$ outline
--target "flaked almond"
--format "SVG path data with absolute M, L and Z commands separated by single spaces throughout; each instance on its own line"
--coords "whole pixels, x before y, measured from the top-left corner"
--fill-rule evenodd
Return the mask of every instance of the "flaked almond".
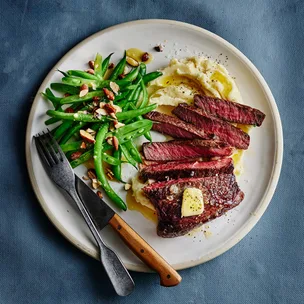
M 119 142 L 116 136 L 113 136 L 113 145 L 115 150 L 117 151 L 119 148 Z
M 150 57 L 149 53 L 145 52 L 142 56 L 142 58 L 141 58 L 143 62 L 148 61 Z
M 116 113 L 110 113 L 110 115 L 113 119 L 117 120 L 117 118 L 115 114 Z
M 84 142 L 82 142 L 80 146 L 81 149 L 86 149 L 87 147 L 86 143 Z
M 87 128 L 86 131 L 87 132 L 92 135 L 95 135 L 96 133 L 96 131 L 89 128 Z
M 90 84 L 93 90 L 96 90 L 97 87 L 95 82 L 91 82 Z
M 117 121 L 116 119 L 113 123 L 116 130 L 117 129 L 118 129 L 126 125 L 122 123 Z
M 65 92 L 64 97 L 68 97 L 72 95 L 71 94 L 67 93 L 66 94 Z
M 82 152 L 81 151 L 77 151 L 77 152 L 72 153 L 70 157 L 72 159 L 70 160 L 75 160 L 79 158 L 82 154 Z
M 90 143 L 95 143 L 95 139 L 94 136 L 84 130 L 80 130 L 80 136 L 86 141 Z
M 127 56 L 126 59 L 127 63 L 132 66 L 135 67 L 137 67 L 139 64 L 140 63 L 131 57 Z
M 115 98 L 114 93 L 108 89 L 107 88 L 103 88 L 103 91 L 108 99 L 110 100 L 114 100 Z
M 113 137 L 109 137 L 105 140 L 107 140 L 107 142 L 109 145 L 113 145 Z
M 114 112 L 117 113 L 122 112 L 122 108 L 120 106 L 116 105 L 113 104 L 113 108 L 114 107 L 116 111 Z
M 89 69 L 87 70 L 86 71 L 86 72 L 92 75 L 96 74 L 95 73 L 94 69 Z
M 101 184 L 97 179 L 92 179 L 92 187 L 94 190 L 98 189 Z
M 114 82 L 110 82 L 110 87 L 112 91 L 116 94 L 119 92 L 120 88 L 118 84 Z
M 106 103 L 104 102 L 100 102 L 99 105 L 100 108 L 103 108 Z
M 94 117 L 99 119 L 103 116 L 104 116 L 108 115 L 107 111 L 101 108 L 97 108 L 94 112 Z
M 89 88 L 87 84 L 83 84 L 80 88 L 79 98 L 80 97 L 84 97 L 87 93 L 88 95 L 89 89 Z
M 97 191 L 96 193 L 101 200 L 103 197 L 102 193 L 100 192 L 102 191 Z
M 88 63 L 89 67 L 92 69 L 94 69 L 94 61 L 92 60 L 91 59 Z
M 108 67 L 108 69 L 113 69 L 115 65 L 113 64 L 115 63 L 110 63 Z
M 126 183 L 124 186 L 124 188 L 127 192 L 130 188 L 131 190 L 131 184 Z
M 86 181 L 90 179 L 89 178 L 88 176 L 83 176 L 82 179 Z
M 74 109 L 70 107 L 69 107 L 65 109 L 65 113 L 74 113 Z
M 89 170 L 88 168 L 87 174 L 88 176 L 91 180 L 96 179 L 97 179 L 96 172 L 94 169 L 90 168 Z
M 113 104 L 109 103 L 107 103 L 103 106 L 103 110 L 105 110 L 108 114 L 115 113 L 116 113 L 116 110 Z
M 127 65 L 126 67 L 125 65 L 123 73 L 125 75 L 129 73 L 130 69 Z

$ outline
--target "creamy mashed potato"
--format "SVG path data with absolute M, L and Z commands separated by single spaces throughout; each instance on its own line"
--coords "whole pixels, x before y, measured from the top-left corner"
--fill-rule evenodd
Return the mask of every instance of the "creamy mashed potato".
M 224 99 L 240 103 L 243 103 L 240 93 L 233 78 L 229 74 L 227 70 L 224 66 L 204 57 L 191 57 L 180 59 L 172 59 L 167 67 L 161 70 L 163 75 L 150 83 L 148 89 L 150 104 L 156 104 L 159 106 L 176 106 L 180 103 L 185 102 L 189 104 L 193 104 L 193 98 L 195 94 L 199 93 L 210 96 Z M 148 198 L 146 198 L 142 190 L 144 185 L 137 176 L 133 178 L 132 184 L 133 194 L 137 202 L 149 208 L 155 210 Z M 233 156 L 235 168 L 235 174 L 240 175 L 243 169 L 242 162 L 243 150 L 236 150 Z M 244 131 L 248 132 L 250 127 L 246 126 L 241 126 Z

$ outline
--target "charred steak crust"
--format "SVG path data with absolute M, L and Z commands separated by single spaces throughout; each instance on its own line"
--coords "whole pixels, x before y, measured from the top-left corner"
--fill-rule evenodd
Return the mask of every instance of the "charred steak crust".
M 245 124 L 252 125 L 261 126 L 265 118 L 265 114 L 259 110 L 248 106 L 222 99 L 207 96 L 199 95 L 194 95 L 194 104 L 205 112 L 213 115 L 221 119 L 234 123 Z
M 222 157 L 231 155 L 234 149 L 227 144 L 227 143 L 215 140 L 207 140 L 196 139 L 192 140 L 174 140 L 163 142 L 143 143 L 143 152 L 145 159 L 149 160 L 160 161 L 171 161 L 178 160 L 191 159 L 201 157 L 213 157 L 218 156 Z
M 159 236 L 167 238 L 181 236 L 204 223 L 220 216 L 240 203 L 244 197 L 244 193 L 240 190 L 235 178 L 234 174 L 220 174 L 215 176 L 200 178 L 193 178 L 174 180 L 154 183 L 143 188 L 145 195 L 150 199 L 157 211 L 159 223 L 158 222 L 157 232 Z M 184 189 L 192 187 L 202 190 L 205 203 L 205 207 L 204 211 L 201 215 L 181 218 L 181 212 L 182 196 Z
M 193 139 L 197 138 L 206 139 L 211 138 L 201 129 L 199 129 L 193 125 L 186 122 L 178 118 L 155 111 L 152 111 L 147 114 L 143 116 L 146 118 L 151 120 L 155 122 L 153 125 L 152 129 L 161 133 L 169 135 L 175 138 Z
M 143 181 L 147 181 L 148 179 L 152 179 L 158 181 L 173 179 L 185 178 L 196 177 L 203 177 L 212 176 L 221 173 L 233 173 L 234 168 L 233 163 L 231 158 L 225 158 L 217 160 L 201 162 L 195 161 L 191 162 L 171 163 L 160 164 L 148 166 L 141 167 L 140 176 Z
M 240 129 L 234 126 L 227 122 L 208 114 L 203 110 L 187 104 L 181 103 L 171 112 L 181 119 L 191 123 L 204 130 L 208 134 L 217 136 L 221 140 L 225 142 L 234 147 L 241 149 L 247 149 L 249 145 L 250 141 L 249 135 Z

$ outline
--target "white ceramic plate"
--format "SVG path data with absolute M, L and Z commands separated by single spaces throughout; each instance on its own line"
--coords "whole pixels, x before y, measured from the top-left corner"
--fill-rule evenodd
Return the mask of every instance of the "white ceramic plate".
M 152 71 L 167 65 L 171 57 L 184 57 L 201 53 L 210 55 L 214 58 L 220 58 L 224 62 L 227 55 L 228 61 L 225 65 L 231 74 L 236 77 L 236 81 L 245 103 L 261 110 L 267 115 L 262 127 L 252 129 L 251 134 L 251 145 L 244 158 L 245 173 L 238 179 L 240 187 L 245 192 L 245 199 L 238 207 L 231 211 L 227 215 L 215 220 L 209 224 L 212 235 L 206 239 L 204 232 L 198 232 L 192 235 L 171 239 L 164 239 L 156 236 L 156 225 L 143 217 L 141 213 L 135 211 L 119 212 L 123 219 L 132 227 L 157 251 L 176 269 L 181 269 L 191 267 L 207 261 L 221 254 L 236 244 L 250 231 L 260 218 L 271 200 L 277 184 L 281 168 L 283 149 L 283 141 L 281 121 L 276 104 L 269 88 L 261 75 L 251 62 L 239 51 L 233 46 L 218 36 L 198 27 L 180 22 L 165 20 L 143 20 L 118 25 L 97 33 L 77 45 L 62 58 L 50 72 L 42 84 L 34 101 L 27 126 L 26 149 L 27 164 L 32 185 L 39 201 L 46 214 L 62 234 L 76 246 L 93 257 L 97 257 L 97 248 L 92 237 L 81 216 L 71 202 L 67 201 L 60 191 L 50 180 L 43 169 L 32 141 L 32 136 L 45 129 L 44 122 L 49 104 L 41 97 L 40 92 L 44 91 L 49 84 L 60 80 L 60 75 L 56 72 L 55 67 L 62 70 L 75 69 L 86 69 L 88 61 L 95 57 L 96 52 L 106 55 L 111 52 L 115 52 L 113 59 L 114 63 L 122 56 L 123 50 L 134 47 L 153 52 L 155 58 L 153 62 L 148 66 L 148 70 Z M 148 271 L 147 267 L 127 249 L 110 227 L 106 227 L 102 232 L 102 236 L 109 245 L 117 251 L 128 268 L 137 271 Z M 154 46 L 159 43 L 165 43 L 164 52 L 158 53 L 152 51 Z M 125 198 L 126 192 L 122 189 L 122 185 L 116 184 L 115 188 Z M 77 168 L 77 173 L 82 177 L 86 168 Z M 134 174 L 128 169 L 125 174 Z

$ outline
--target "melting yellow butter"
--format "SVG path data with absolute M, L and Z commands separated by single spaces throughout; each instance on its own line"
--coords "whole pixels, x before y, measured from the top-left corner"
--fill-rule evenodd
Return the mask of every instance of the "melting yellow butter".
M 185 217 L 199 215 L 204 211 L 204 203 L 203 194 L 201 190 L 197 188 L 186 188 L 183 193 L 183 196 L 181 210 L 181 217 Z

